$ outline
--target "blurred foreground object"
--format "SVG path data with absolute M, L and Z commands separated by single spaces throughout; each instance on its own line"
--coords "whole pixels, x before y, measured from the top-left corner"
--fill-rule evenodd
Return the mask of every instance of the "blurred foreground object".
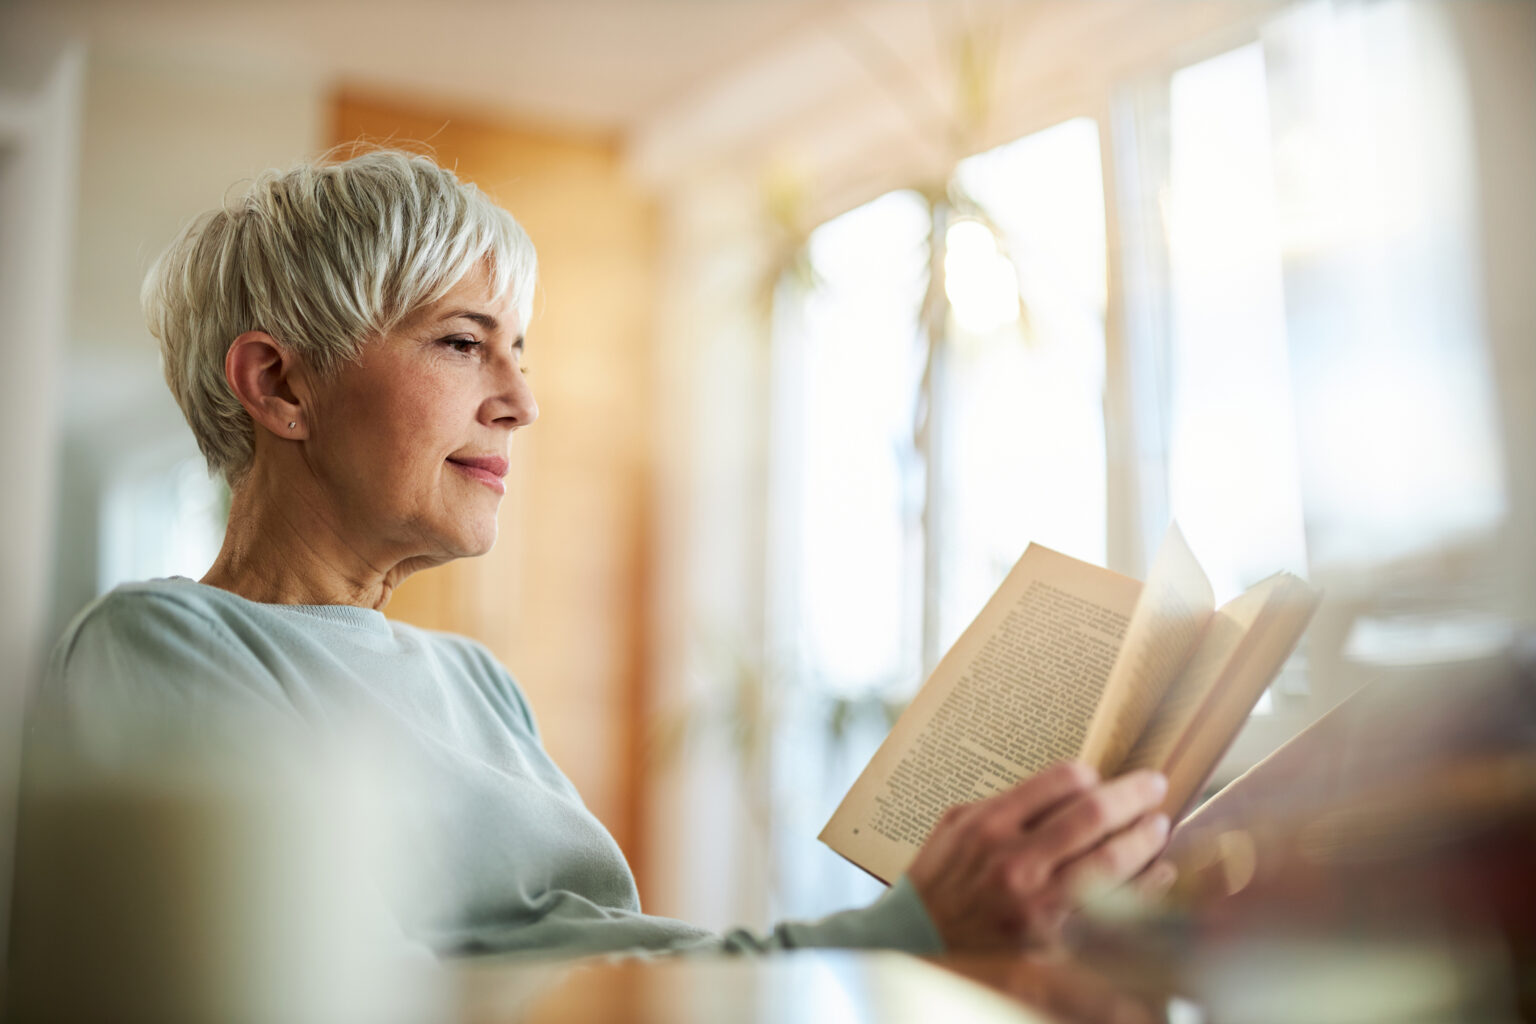
M 1536 645 L 1525 643 L 1501 657 L 1406 679 L 1383 679 L 1367 685 L 1206 803 L 1179 829 L 1170 850 L 1182 869 L 1184 898 L 1200 901 L 1228 895 L 1236 906 L 1252 901 L 1303 920 L 1340 924 L 1377 921 L 1386 914 L 1498 923 L 1529 946 L 1536 933 L 1536 799 Z
M 251 1022 L 337 1024 L 419 1019 L 428 1005 L 430 956 L 407 945 L 391 917 L 388 898 L 396 896 L 389 833 L 361 782 L 368 762 L 303 755 L 290 744 L 263 745 L 246 738 L 219 751 L 213 744 L 107 768 L 49 747 L 31 758 L 23 791 L 7 1020 L 62 1022 Z
M 1527 640 L 1502 655 L 1433 672 L 1379 679 L 1363 688 L 1206 803 L 1177 831 L 1168 852 L 1181 874 L 1168 911 L 1147 927 L 1158 948 L 1219 1020 L 1536 1020 L 1536 647 Z

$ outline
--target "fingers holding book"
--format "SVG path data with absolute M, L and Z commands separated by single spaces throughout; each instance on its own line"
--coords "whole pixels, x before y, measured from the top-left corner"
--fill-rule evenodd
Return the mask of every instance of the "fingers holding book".
M 1138 771 L 1108 782 L 1099 782 L 1092 771 L 1074 762 L 1062 762 L 989 799 L 953 809 L 939 822 L 907 872 L 950 950 L 1009 949 L 1055 944 L 1063 923 L 1088 887 L 1115 886 L 1134 877 L 1154 859 L 1167 840 L 1168 819 L 1156 811 L 1167 789 L 1162 775 Z
M 1166 777 L 1152 771 L 1135 771 L 1091 789 L 1053 810 L 1029 830 L 1052 860 L 1062 861 L 1092 852 L 1101 866 L 1115 866 L 1121 854 L 1103 855 L 1104 849 L 1135 831 L 1143 822 L 1161 821 L 1162 835 L 1158 837 L 1157 849 L 1167 835 L 1167 816 L 1147 814 L 1159 806 L 1167 789 Z M 1137 871 L 1145 864 L 1143 860 L 1134 865 Z

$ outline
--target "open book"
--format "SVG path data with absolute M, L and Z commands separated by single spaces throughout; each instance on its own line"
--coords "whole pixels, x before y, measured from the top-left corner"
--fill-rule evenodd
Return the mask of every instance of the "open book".
M 1160 769 L 1170 781 L 1163 809 L 1175 821 L 1193 802 L 1260 696 L 1291 653 L 1315 610 L 1319 594 L 1296 576 L 1279 572 L 1216 610 L 1211 586 L 1176 526 L 1169 530 L 1145 584 L 1032 543 L 990 600 L 941 661 L 819 835 L 831 848 L 883 881 L 892 881 L 904 871 L 946 808 L 999 793 L 1057 760 L 1078 758 L 1108 777 L 1143 767 Z

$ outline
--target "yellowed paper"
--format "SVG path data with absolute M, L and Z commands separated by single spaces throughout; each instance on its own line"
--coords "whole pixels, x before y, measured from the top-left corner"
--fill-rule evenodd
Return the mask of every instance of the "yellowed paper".
M 1224 608 L 1234 611 L 1241 604 L 1245 616 L 1256 600 L 1260 606 L 1251 625 L 1231 653 L 1216 682 L 1194 712 L 1162 766 L 1170 782 L 1163 809 L 1175 819 L 1189 806 L 1243 725 L 1262 692 L 1276 676 L 1303 634 L 1320 600 L 1319 593 L 1297 577 L 1282 572 L 1263 581 Z
M 1162 769 L 1180 740 L 1192 725 L 1198 710 L 1218 684 L 1241 643 L 1255 624 L 1265 604 L 1266 593 L 1256 590 L 1241 595 L 1213 614 L 1201 636 L 1196 650 L 1183 670 L 1169 686 L 1132 750 L 1126 756 L 1119 770 L 1127 772 L 1142 768 Z
M 1108 775 L 1140 765 L 1161 767 L 1170 777 L 1166 811 L 1176 819 L 1192 799 L 1301 635 L 1317 603 L 1318 594 L 1294 576 L 1279 574 L 1213 613 L 1210 586 L 1177 529 L 1171 527 L 1147 585 L 1032 544 L 980 614 L 938 666 L 820 834 L 824 843 L 877 877 L 890 882 L 905 870 L 944 810 L 1003 791 L 1053 761 L 1078 754 Z
M 1106 776 L 1117 774 L 1174 678 L 1183 670 L 1214 608 L 1214 597 L 1209 583 L 1176 524 L 1169 527 L 1139 598 L 1101 701 L 1089 728 L 1079 757 Z
M 1001 792 L 1054 761 L 1075 755 L 1101 695 L 1141 586 L 1137 581 L 1032 544 L 982 611 L 944 658 L 872 759 L 821 834 L 822 841 L 879 878 L 890 881 L 902 874 L 940 815 L 951 806 Z

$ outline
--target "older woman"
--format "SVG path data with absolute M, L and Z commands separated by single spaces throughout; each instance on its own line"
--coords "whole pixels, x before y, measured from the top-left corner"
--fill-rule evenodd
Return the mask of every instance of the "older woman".
M 264 175 L 237 202 L 197 219 L 152 269 L 143 292 L 149 323 L 162 345 L 166 377 L 211 468 L 227 479 L 233 497 L 224 547 L 203 580 L 165 579 L 120 587 L 81 613 L 57 647 L 41 703 L 82 744 L 108 753 L 136 736 L 176 736 L 249 715 L 320 725 L 363 718 L 383 725 L 392 754 L 428 779 L 432 800 L 401 809 L 433 842 L 436 884 L 431 902 L 403 923 L 440 952 L 695 947 L 885 946 L 913 950 L 1012 948 L 1051 940 L 1085 877 L 1116 883 L 1138 873 L 1163 845 L 1167 822 L 1154 814 L 1163 780 L 1144 773 L 1101 784 L 1079 765 L 1058 765 L 1005 794 L 946 815 L 904 878 L 874 904 L 816 922 L 782 924 L 765 937 L 739 931 L 718 938 L 681 922 L 644 915 L 622 853 L 542 748 L 531 711 L 514 678 L 478 643 L 389 621 L 381 613 L 396 585 L 419 569 L 486 552 L 493 544 L 514 435 L 539 416 L 521 361 L 535 274 L 534 250 L 516 222 L 473 187 L 420 156 L 381 151 L 339 163 Z

